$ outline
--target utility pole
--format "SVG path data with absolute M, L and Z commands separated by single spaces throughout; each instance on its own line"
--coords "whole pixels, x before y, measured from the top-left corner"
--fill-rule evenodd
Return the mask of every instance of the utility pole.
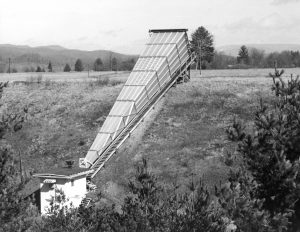
M 199 59 L 198 57 L 199 64 L 199 68 L 200 74 L 201 76 L 202 64 L 202 41 L 200 40 L 198 40 L 198 44 L 199 54 L 198 53 Z
M 277 60 L 274 60 L 274 67 L 276 71 L 277 69 Z
M 112 52 L 110 52 L 110 70 L 112 73 Z
M 88 65 L 88 79 L 89 77 L 89 63 Z
M 8 72 L 10 75 L 11 71 L 10 67 L 11 63 L 11 58 L 9 58 L 9 65 Z

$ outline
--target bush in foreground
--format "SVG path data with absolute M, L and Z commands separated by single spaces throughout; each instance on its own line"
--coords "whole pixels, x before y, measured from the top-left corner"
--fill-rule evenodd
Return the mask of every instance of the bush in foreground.
M 238 150 L 242 157 L 248 171 L 251 175 L 251 181 L 254 185 L 250 190 L 251 195 L 256 199 L 262 202 L 262 208 L 266 211 L 273 217 L 281 215 L 290 221 L 289 230 L 294 231 L 299 227 L 298 223 L 300 219 L 300 206 L 299 199 L 300 187 L 299 183 L 300 133 L 300 83 L 298 78 L 292 78 L 286 82 L 281 78 L 283 71 L 275 70 L 275 74 L 269 74 L 273 79 L 273 85 L 272 89 L 275 96 L 273 104 L 267 105 L 261 100 L 258 108 L 255 113 L 254 128 L 254 134 L 247 134 L 243 126 L 239 123 L 234 123 L 233 127 L 229 130 L 229 137 L 235 141 L 239 141 Z
M 5 112 L 5 110 L 1 113 L 0 126 L 0 200 L 0 231 L 19 231 L 21 228 L 31 226 L 27 224 L 28 216 L 33 214 L 30 212 L 31 208 L 29 202 L 25 201 L 20 194 L 21 191 L 28 180 L 18 168 L 20 164 L 16 158 L 17 154 L 12 148 L 6 139 L 6 135 L 14 133 L 21 130 L 27 111 L 27 107 L 17 112 Z M 7 87 L 7 83 L 0 83 L 0 100 L 5 87 Z M 37 210 L 33 210 L 36 217 L 37 215 Z

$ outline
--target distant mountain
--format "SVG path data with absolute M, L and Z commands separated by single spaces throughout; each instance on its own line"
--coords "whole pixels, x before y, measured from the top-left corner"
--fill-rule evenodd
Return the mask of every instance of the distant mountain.
M 59 51 L 67 49 L 63 47 L 58 45 L 50 45 L 46 46 L 39 46 L 34 48 L 43 49 L 50 49 Z
M 300 51 L 300 44 L 244 44 L 245 45 L 249 48 L 247 49 L 255 48 L 266 51 L 265 52 L 265 53 L 278 52 L 286 51 L 287 50 Z M 240 48 L 243 44 L 240 45 L 230 45 L 217 47 L 217 51 L 223 52 L 228 55 L 237 56 Z
M 106 50 L 84 51 L 83 50 L 69 49 L 56 45 L 34 47 L 26 46 L 22 46 L 6 44 L 2 44 L 0 47 L 0 64 L 8 64 L 8 59 L 11 58 L 12 66 L 16 67 L 19 71 L 25 67 L 35 67 L 38 65 L 42 66 L 46 68 L 50 60 L 53 67 L 59 71 L 62 70 L 63 66 L 67 63 L 72 66 L 74 66 L 75 62 L 78 58 L 82 60 L 84 65 L 87 67 L 88 64 L 91 69 L 94 62 L 97 58 L 101 58 L 101 59 L 106 67 L 110 65 L 110 60 L 115 57 L 119 63 L 133 59 L 136 60 L 138 56 L 136 55 L 130 55 L 122 54 Z

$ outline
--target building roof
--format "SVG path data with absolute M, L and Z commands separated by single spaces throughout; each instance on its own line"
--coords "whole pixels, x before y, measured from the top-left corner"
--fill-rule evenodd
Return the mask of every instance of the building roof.
M 85 168 L 74 167 L 70 168 L 66 167 L 59 167 L 61 168 L 57 168 L 41 173 L 37 173 L 32 176 L 37 177 L 52 178 L 56 178 L 71 179 L 80 176 L 84 176 L 90 173 L 94 172 L 94 170 Z
M 153 29 L 149 30 L 149 33 L 155 33 L 170 32 L 186 32 L 189 30 L 187 29 Z
M 28 183 L 26 183 L 24 187 L 20 192 L 20 194 L 24 196 L 25 197 L 27 197 L 34 193 L 36 191 L 40 189 L 39 180 L 36 178 L 31 178 Z

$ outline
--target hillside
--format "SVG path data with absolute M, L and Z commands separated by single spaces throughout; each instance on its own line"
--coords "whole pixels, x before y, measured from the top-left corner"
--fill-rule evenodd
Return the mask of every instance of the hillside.
M 297 51 L 300 50 L 300 44 L 244 44 L 249 48 L 256 48 L 262 50 L 263 50 L 267 53 L 276 52 L 280 52 L 284 51 L 289 50 Z M 243 44 L 239 44 L 241 45 L 228 45 L 217 47 L 217 50 L 221 52 L 223 52 L 228 55 L 237 56 L 239 49 Z
M 8 58 L 11 58 L 12 66 L 17 68 L 19 70 L 25 67 L 35 67 L 38 65 L 46 67 L 50 60 L 55 69 L 61 69 L 68 62 L 72 67 L 77 59 L 80 58 L 83 62 L 85 66 L 90 65 L 90 68 L 94 62 L 96 58 L 101 58 L 105 66 L 109 66 L 110 59 L 115 57 L 119 63 L 132 59 L 136 59 L 138 57 L 135 55 L 127 55 L 105 50 L 86 51 L 73 49 L 69 49 L 59 46 L 55 45 L 34 47 L 26 46 L 21 46 L 5 44 L 1 44 L 0 47 L 0 63 L 8 65 Z

